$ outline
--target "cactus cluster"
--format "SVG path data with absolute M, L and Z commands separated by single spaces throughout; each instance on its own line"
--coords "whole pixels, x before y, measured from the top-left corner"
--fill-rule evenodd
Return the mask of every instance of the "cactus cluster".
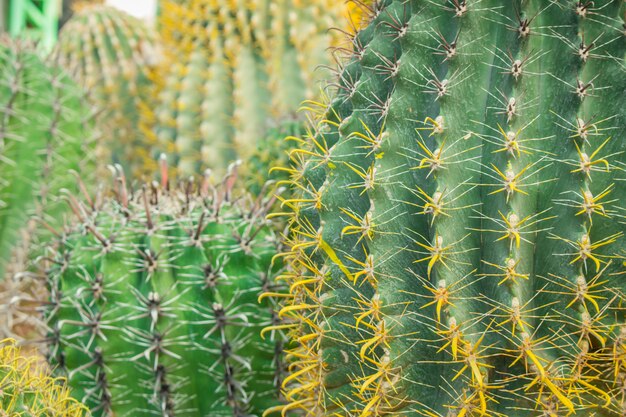
M 56 59 L 89 94 L 90 103 L 98 109 L 97 120 L 100 129 L 107 133 L 98 144 L 98 159 L 103 162 L 103 167 L 112 162 L 119 163 L 127 170 L 138 176 L 156 168 L 149 155 L 149 146 L 139 128 L 139 110 L 149 95 L 149 84 L 148 74 L 160 59 L 158 36 L 155 30 L 144 22 L 113 7 L 93 2 L 80 2 L 73 6 L 76 10 L 72 17 L 62 29 L 54 54 Z
M 17 346 L 14 340 L 8 339 L 0 341 L 0 381 L 1 385 L 0 410 L 3 416 L 56 417 L 77 417 L 90 416 L 86 407 L 71 397 L 69 389 L 64 385 L 64 381 L 52 378 L 46 364 L 42 362 L 40 358 L 26 352 L 21 348 Z
M 626 242 L 625 233 L 626 152 L 626 3 L 622 1 L 452 0 L 433 2 L 413 0 L 381 0 L 373 9 L 373 21 L 351 39 L 355 49 L 340 68 L 339 90 L 320 115 L 299 152 L 304 158 L 290 178 L 298 194 L 284 202 L 290 209 L 291 229 L 285 258 L 292 268 L 281 277 L 290 285 L 279 315 L 290 320 L 291 338 L 299 345 L 291 349 L 283 415 L 299 411 L 308 416 L 417 416 L 440 417 L 483 416 L 623 416 L 626 412 Z
M 60 375 L 66 376 L 77 397 L 90 407 L 94 416 L 258 416 L 279 402 L 279 390 L 285 371 L 282 362 L 284 340 L 275 332 L 260 333 L 264 327 L 278 322 L 271 300 L 258 297 L 265 292 L 277 293 L 279 289 L 273 278 L 281 267 L 272 260 L 278 250 L 276 233 L 265 219 L 267 208 L 273 204 L 273 196 L 253 198 L 238 195 L 235 187 L 236 169 L 234 164 L 223 181 L 215 186 L 209 176 L 200 183 L 186 181 L 175 188 L 166 182 L 149 184 L 134 192 L 127 187 L 125 178 L 120 175 L 113 190 L 115 199 L 85 198 L 84 203 L 71 196 L 70 203 L 79 220 L 77 225 L 65 231 L 57 243 L 49 248 L 46 272 L 50 293 L 46 317 L 50 361 Z
M 256 144 L 278 120 L 294 116 L 302 100 L 317 97 L 320 81 L 328 75 L 322 66 L 330 64 L 332 57 L 328 49 L 339 44 L 339 32 L 328 31 L 329 27 L 340 24 L 349 9 L 343 2 L 324 0 L 305 2 L 293 0 L 270 0 L 247 2 L 190 0 L 183 2 L 164 1 L 161 16 L 161 30 L 168 55 L 152 76 L 157 86 L 154 101 L 144 112 L 144 131 L 150 142 L 156 144 L 153 157 L 163 152 L 171 156 L 179 172 L 188 175 L 206 167 L 223 170 L 229 162 L 237 158 L 247 160 L 253 152 Z
M 92 170 L 95 135 L 92 125 L 93 116 L 85 102 L 84 94 L 59 67 L 40 58 L 30 45 L 1 38 L 0 46 L 0 280 L 28 267 L 28 252 L 46 233 L 45 224 L 56 228 L 62 223 L 65 204 L 60 202 L 62 189 L 76 190 L 76 180 L 69 171 L 80 172 L 87 183 Z

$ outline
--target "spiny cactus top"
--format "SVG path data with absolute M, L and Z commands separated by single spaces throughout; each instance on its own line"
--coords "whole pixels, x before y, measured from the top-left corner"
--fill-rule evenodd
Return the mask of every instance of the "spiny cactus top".
M 28 220 L 35 216 L 54 227 L 60 225 L 66 204 L 59 202 L 59 191 L 64 188 L 75 189 L 76 180 L 68 171 L 73 170 L 81 173 L 86 182 L 93 177 L 93 147 L 95 139 L 91 121 L 92 115 L 85 101 L 83 93 L 59 67 L 41 59 L 30 45 L 1 38 L 0 43 L 0 280 L 26 266 L 28 254 L 46 228 L 40 224 Z
M 292 154 L 304 161 L 291 175 L 299 195 L 284 202 L 292 209 L 289 260 L 294 270 L 284 276 L 290 285 L 280 316 L 292 318 L 292 337 L 300 345 L 292 351 L 291 373 L 285 380 L 286 414 L 298 409 L 308 416 L 608 416 L 626 416 L 625 226 L 626 166 L 626 34 L 624 1 L 385 0 L 377 2 L 370 25 L 353 36 L 354 52 L 341 69 L 338 93 L 318 121 L 307 145 Z
M 90 416 L 89 412 L 86 407 L 71 397 L 69 389 L 65 386 L 64 381 L 51 378 L 46 364 L 36 355 L 30 354 L 19 348 L 14 340 L 7 339 L 0 341 L 0 415 L 5 416 L 52 417 L 77 417 Z
M 100 142 L 98 149 L 102 168 L 113 161 L 136 173 L 143 173 L 138 169 L 144 165 L 151 170 L 156 168 L 153 163 L 148 163 L 148 146 L 138 128 L 140 103 L 147 98 L 148 79 L 146 74 L 160 60 L 160 54 L 156 31 L 139 19 L 135 18 L 116 8 L 96 3 L 80 2 L 73 6 L 76 10 L 73 16 L 64 26 L 59 36 L 59 41 L 54 53 L 60 63 L 90 94 L 90 102 L 96 107 L 100 129 L 107 133 Z
M 270 332 L 260 337 L 262 328 L 278 320 L 269 300 L 256 301 L 264 291 L 276 292 L 273 281 L 277 268 L 271 260 L 277 252 L 277 238 L 264 216 L 274 197 L 253 200 L 234 194 L 236 172 L 232 169 L 222 183 L 214 187 L 208 178 L 201 184 L 186 182 L 170 190 L 169 185 L 149 184 L 134 193 L 127 190 L 124 177 L 119 177 L 114 200 L 87 199 L 83 204 L 71 197 L 71 205 L 80 219 L 79 224 L 64 233 L 57 246 L 50 248 L 47 271 L 50 295 L 48 314 L 50 360 L 60 374 L 66 376 L 77 397 L 90 407 L 94 416 L 260 416 L 263 411 L 279 404 L 278 389 L 285 371 L 282 366 L 283 338 Z
M 163 36 L 168 56 L 152 77 L 157 85 L 156 104 L 146 109 L 144 121 L 146 135 L 158 144 L 155 153 L 165 152 L 175 157 L 178 170 L 187 175 L 197 171 L 200 165 L 222 170 L 237 156 L 246 161 L 268 129 L 279 124 L 273 121 L 295 114 L 302 100 L 316 97 L 320 87 L 318 82 L 328 75 L 324 66 L 330 64 L 332 57 L 329 48 L 339 45 L 340 32 L 327 30 L 332 26 L 344 27 L 349 8 L 343 1 L 327 0 L 304 1 L 290 0 L 270 0 L 239 2 L 226 1 L 191 0 L 183 2 L 164 2 L 161 17 Z

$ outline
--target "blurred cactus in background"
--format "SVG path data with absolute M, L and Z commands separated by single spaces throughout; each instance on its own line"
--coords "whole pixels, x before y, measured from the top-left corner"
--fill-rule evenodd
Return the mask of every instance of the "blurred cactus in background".
M 71 397 L 69 390 L 62 379 L 55 379 L 50 376 L 48 366 L 38 357 L 33 355 L 18 347 L 14 340 L 7 339 L 0 341 L 0 415 L 10 417 L 85 417 L 90 416 L 88 409 L 82 404 Z
M 275 197 L 250 197 L 236 192 L 237 171 L 234 164 L 225 179 L 214 185 L 209 176 L 200 183 L 184 181 L 178 187 L 170 186 L 166 180 L 132 191 L 121 174 L 112 190 L 113 198 L 69 199 L 79 221 L 50 246 L 46 260 L 50 297 L 46 304 L 50 359 L 58 374 L 66 376 L 76 395 L 91 408 L 94 416 L 259 416 L 267 409 L 279 404 L 279 391 L 285 370 L 282 363 L 284 341 L 278 332 L 260 333 L 264 326 L 279 324 L 271 299 L 258 299 L 263 292 L 276 293 L 279 288 L 273 279 L 281 268 L 272 261 L 279 248 L 277 234 L 265 216 Z
M 92 125 L 93 116 L 82 91 L 60 68 L 41 59 L 28 44 L 0 38 L 0 314 L 0 334 L 10 334 L 14 316 L 11 310 L 17 307 L 17 295 L 30 286 L 29 278 L 25 271 L 29 271 L 34 248 L 51 235 L 49 228 L 60 229 L 63 224 L 67 206 L 61 199 L 61 190 L 65 189 L 77 191 L 77 180 L 70 171 L 78 172 L 87 185 L 94 177 L 94 143 L 96 138 Z
M 173 157 L 173 162 L 180 173 L 187 175 L 206 167 L 223 171 L 227 164 L 236 158 L 249 159 L 258 143 L 271 128 L 279 128 L 281 119 L 294 116 L 301 102 L 319 96 L 319 82 L 328 76 L 327 66 L 332 60 L 331 48 L 339 46 L 342 37 L 339 31 L 330 31 L 330 27 L 348 28 L 347 13 L 359 10 L 352 3 L 330 0 L 304 2 L 295 0 L 269 0 L 249 2 L 195 0 L 163 1 L 160 25 L 167 53 L 162 65 L 151 76 L 155 83 L 154 102 L 144 110 L 144 132 L 155 145 L 152 156 L 165 152 Z
M 120 163 L 127 171 L 137 175 L 145 173 L 143 169 L 156 169 L 148 154 L 149 147 L 139 129 L 139 107 L 148 96 L 149 82 L 147 75 L 151 68 L 158 62 L 160 56 L 157 32 L 144 22 L 115 8 L 100 4 L 96 2 L 76 2 L 74 14 L 62 29 L 54 55 L 58 61 L 89 94 L 90 101 L 98 110 L 98 127 L 107 134 L 98 144 L 98 159 L 101 163 L 101 167 L 109 163 Z

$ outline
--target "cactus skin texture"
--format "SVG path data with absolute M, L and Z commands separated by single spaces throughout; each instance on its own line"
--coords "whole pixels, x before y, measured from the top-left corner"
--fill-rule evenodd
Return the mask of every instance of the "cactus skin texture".
M 286 379 L 284 416 L 298 409 L 308 416 L 616 416 L 626 416 L 625 225 L 624 217 L 626 128 L 625 5 L 624 1 L 510 1 L 496 0 L 400 1 L 384 0 L 372 7 L 371 23 L 353 37 L 354 51 L 342 66 L 337 93 L 312 128 L 314 132 L 298 152 L 305 159 L 290 179 L 300 193 L 284 202 L 290 209 L 291 232 L 285 257 L 293 269 L 282 277 L 290 286 L 279 315 L 291 321 L 291 338 L 300 345 L 291 350 L 290 374 Z
M 43 226 L 31 220 L 36 217 L 53 227 L 61 226 L 67 205 L 59 200 L 60 189 L 76 190 L 76 179 L 69 173 L 70 169 L 80 173 L 86 183 L 93 177 L 93 149 L 95 137 L 92 127 L 92 116 L 81 89 L 57 66 L 41 59 L 30 45 L 1 38 L 0 43 L 0 280 L 28 266 L 29 250 L 48 234 Z
M 90 416 L 88 409 L 82 404 L 71 397 L 70 392 L 62 380 L 52 378 L 46 365 L 36 356 L 26 353 L 16 345 L 15 341 L 11 339 L 0 341 L 0 383 L 2 387 L 2 394 L 0 398 L 0 410 L 3 416 L 56 417 L 77 417 Z
M 152 76 L 156 86 L 154 106 L 146 107 L 143 120 L 144 132 L 155 146 L 153 158 L 163 152 L 175 158 L 174 165 L 181 174 L 190 175 L 207 167 L 222 172 L 230 162 L 238 158 L 247 161 L 255 150 L 257 144 L 276 123 L 272 121 L 293 117 L 303 100 L 316 97 L 322 80 L 329 74 L 323 67 L 333 60 L 327 48 L 339 45 L 340 32 L 326 30 L 331 26 L 340 24 L 355 5 L 348 7 L 343 1 L 319 0 L 305 2 L 294 0 L 267 0 L 248 2 L 190 0 L 185 2 L 164 2 L 161 15 L 161 30 L 168 55 Z
M 221 184 L 212 187 L 208 178 L 200 185 L 187 182 L 169 191 L 169 186 L 150 185 L 135 193 L 126 190 L 124 177 L 118 177 L 117 198 L 100 203 L 90 200 L 83 204 L 72 198 L 72 205 L 80 217 L 80 224 L 66 232 L 56 248 L 50 248 L 48 274 L 50 295 L 47 323 L 51 331 L 49 338 L 50 362 L 67 378 L 77 397 L 90 407 L 94 416 L 256 416 L 279 403 L 279 389 L 284 371 L 282 365 L 283 338 L 275 332 L 261 335 L 263 327 L 278 321 L 270 299 L 256 300 L 264 291 L 275 292 L 273 279 L 279 268 L 271 260 L 277 252 L 278 241 L 265 216 L 275 197 L 254 200 L 232 194 L 237 172 L 231 169 Z
M 77 10 L 63 28 L 59 36 L 59 41 L 54 52 L 60 65 L 67 69 L 74 79 L 90 93 L 90 101 L 98 110 L 98 126 L 106 134 L 98 147 L 98 158 L 103 168 L 110 163 L 119 163 L 128 171 L 137 176 L 156 170 L 154 159 L 149 157 L 149 145 L 139 127 L 139 109 L 149 96 L 149 84 L 148 73 L 158 62 L 160 58 L 158 35 L 155 30 L 144 22 L 116 8 L 100 4 L 79 3 L 73 7 Z

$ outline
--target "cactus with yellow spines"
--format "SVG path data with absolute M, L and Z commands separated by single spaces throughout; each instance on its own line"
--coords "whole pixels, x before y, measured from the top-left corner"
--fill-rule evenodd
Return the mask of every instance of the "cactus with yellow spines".
M 150 183 L 134 191 L 119 174 L 112 189 L 113 198 L 69 198 L 79 221 L 51 245 L 44 261 L 50 296 L 45 305 L 50 362 L 61 376 L 66 376 L 75 395 L 90 407 L 94 416 L 260 416 L 265 410 L 280 404 L 279 389 L 285 374 L 283 362 L 284 336 L 275 332 L 261 333 L 265 326 L 278 322 L 272 299 L 261 297 L 264 291 L 277 292 L 281 287 L 273 280 L 282 266 L 273 260 L 280 244 L 266 213 L 276 197 L 262 193 L 254 198 L 236 191 L 237 167 L 232 164 L 227 176 L 218 182 L 207 175 L 201 182 L 183 181 L 178 185 L 170 184 L 164 174 L 161 183 Z
M 292 152 L 304 159 L 290 178 L 298 194 L 283 201 L 290 217 L 289 248 L 283 256 L 292 267 L 282 278 L 291 286 L 279 315 L 291 321 L 291 338 L 299 345 L 289 352 L 292 360 L 284 391 L 288 404 L 282 409 L 284 416 L 299 410 L 306 415 L 361 416 L 623 416 L 626 412 L 626 311 L 625 216 L 623 197 L 626 190 L 626 42 L 624 1 L 456 0 L 440 2 L 382 0 L 373 7 L 371 23 L 353 36 L 353 53 L 340 69 L 337 92 L 313 125 L 303 147 Z
M 48 367 L 40 358 L 35 355 L 25 352 L 23 348 L 18 347 L 14 340 L 7 339 L 0 341 L 0 384 L 2 388 L 2 395 L 0 395 L 0 410 L 3 416 L 61 417 L 77 417 L 90 416 L 89 410 L 71 396 L 70 390 L 66 386 L 64 381 L 51 377 Z
M 235 158 L 247 160 L 275 120 L 294 115 L 302 100 L 314 98 L 319 90 L 319 81 L 327 77 L 323 67 L 333 61 L 329 48 L 341 45 L 338 31 L 328 31 L 329 26 L 345 26 L 346 14 L 355 7 L 339 2 L 323 0 L 308 2 L 292 0 L 271 0 L 244 2 L 190 0 L 185 2 L 164 2 L 160 18 L 163 37 L 168 56 L 151 77 L 156 80 L 155 105 L 145 107 L 143 129 L 155 144 L 154 155 L 164 152 L 177 158 L 175 165 L 181 173 L 188 175 L 203 167 L 222 170 Z
M 60 65 L 66 68 L 76 81 L 90 93 L 90 101 L 98 110 L 98 122 L 100 129 L 107 133 L 98 146 L 99 159 L 104 167 L 109 163 L 120 163 L 128 171 L 140 176 L 157 168 L 147 150 L 150 145 L 139 128 L 139 108 L 149 95 L 149 84 L 148 73 L 160 60 L 160 47 L 156 31 L 146 23 L 116 8 L 93 2 L 79 2 L 74 6 L 75 12 L 60 32 L 59 40 L 54 53 Z

